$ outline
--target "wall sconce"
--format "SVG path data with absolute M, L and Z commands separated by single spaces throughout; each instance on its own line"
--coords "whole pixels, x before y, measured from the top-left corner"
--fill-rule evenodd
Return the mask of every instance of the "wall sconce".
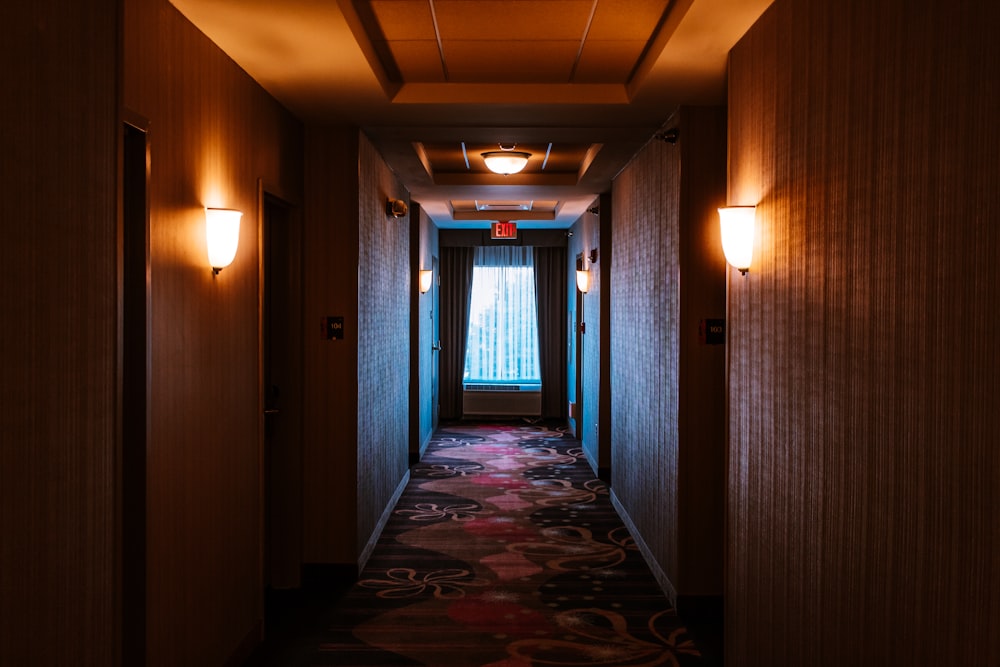
M 580 256 L 577 260 L 577 269 L 576 274 L 577 282 L 577 286 L 580 292 L 584 294 L 588 293 L 590 286 L 590 271 L 588 267 L 588 260 L 590 267 L 598 261 L 598 248 L 593 248 L 589 253 Z
M 206 208 L 206 237 L 209 262 L 214 274 L 218 274 L 222 269 L 231 264 L 236 254 L 239 242 L 239 234 L 242 212 L 237 210 L 214 208 Z
M 421 294 L 427 293 L 431 288 L 433 277 L 433 270 L 419 270 L 419 290 Z
M 405 216 L 408 211 L 408 206 L 404 200 L 396 199 L 388 199 L 386 203 L 386 214 L 395 218 L 400 218 Z
M 724 255 L 729 264 L 745 275 L 750 267 L 753 252 L 755 219 L 755 206 L 733 206 L 719 208 L 721 236 Z

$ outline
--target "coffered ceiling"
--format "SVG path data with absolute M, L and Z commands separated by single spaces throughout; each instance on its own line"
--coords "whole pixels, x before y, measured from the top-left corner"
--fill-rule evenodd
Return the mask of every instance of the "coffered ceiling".
M 724 104 L 727 53 L 772 0 L 283 0 L 172 0 L 173 4 L 284 105 L 306 122 L 355 124 L 363 128 L 417 201 L 440 227 L 485 226 L 490 220 L 515 219 L 523 226 L 566 227 L 582 215 L 636 151 L 660 129 L 679 104 Z M 481 154 L 502 145 L 532 154 L 523 173 L 498 176 L 485 168 Z
M 655 36 L 668 7 L 668 0 L 559 0 L 525 2 L 504 0 L 439 0 L 414 2 L 405 0 L 356 0 L 345 6 L 354 10 L 387 78 L 394 83 L 476 83 L 507 84 L 530 83 L 560 84 L 627 83 Z

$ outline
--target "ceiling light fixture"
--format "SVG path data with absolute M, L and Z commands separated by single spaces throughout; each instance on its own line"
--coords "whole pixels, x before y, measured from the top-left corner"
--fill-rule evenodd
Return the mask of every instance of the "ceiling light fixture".
M 509 147 L 499 144 L 500 151 L 489 151 L 481 154 L 488 169 L 496 174 L 505 175 L 509 175 L 518 173 L 523 170 L 532 154 L 525 152 L 515 151 L 515 144 Z

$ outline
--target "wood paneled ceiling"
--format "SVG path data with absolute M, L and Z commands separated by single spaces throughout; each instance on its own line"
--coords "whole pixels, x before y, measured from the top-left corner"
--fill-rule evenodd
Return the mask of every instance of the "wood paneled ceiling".
M 587 210 L 636 151 L 658 131 L 680 104 L 724 104 L 728 50 L 770 4 L 769 0 L 297 0 L 172 0 L 173 4 L 263 86 L 305 122 L 355 124 L 364 129 L 421 207 L 442 227 L 478 226 L 495 219 L 522 219 L 527 226 L 568 226 Z M 523 173 L 502 177 L 486 171 L 480 153 L 513 144 L 532 155 Z

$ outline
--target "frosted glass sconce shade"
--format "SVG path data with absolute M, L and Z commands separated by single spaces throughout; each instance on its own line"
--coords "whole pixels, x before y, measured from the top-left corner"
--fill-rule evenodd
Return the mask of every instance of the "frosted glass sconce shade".
M 426 293 L 429 291 L 432 284 L 433 276 L 433 270 L 419 270 L 419 290 L 421 294 Z
M 589 270 L 583 269 L 578 269 L 576 272 L 577 285 L 578 289 L 581 293 L 585 294 L 589 291 L 590 281 L 590 274 Z
M 729 264 L 744 274 L 748 271 L 752 259 L 755 230 L 755 206 L 735 206 L 719 208 L 723 252 Z
M 232 263 L 238 248 L 240 224 L 242 212 L 230 209 L 206 208 L 206 237 L 209 263 L 215 274 Z

